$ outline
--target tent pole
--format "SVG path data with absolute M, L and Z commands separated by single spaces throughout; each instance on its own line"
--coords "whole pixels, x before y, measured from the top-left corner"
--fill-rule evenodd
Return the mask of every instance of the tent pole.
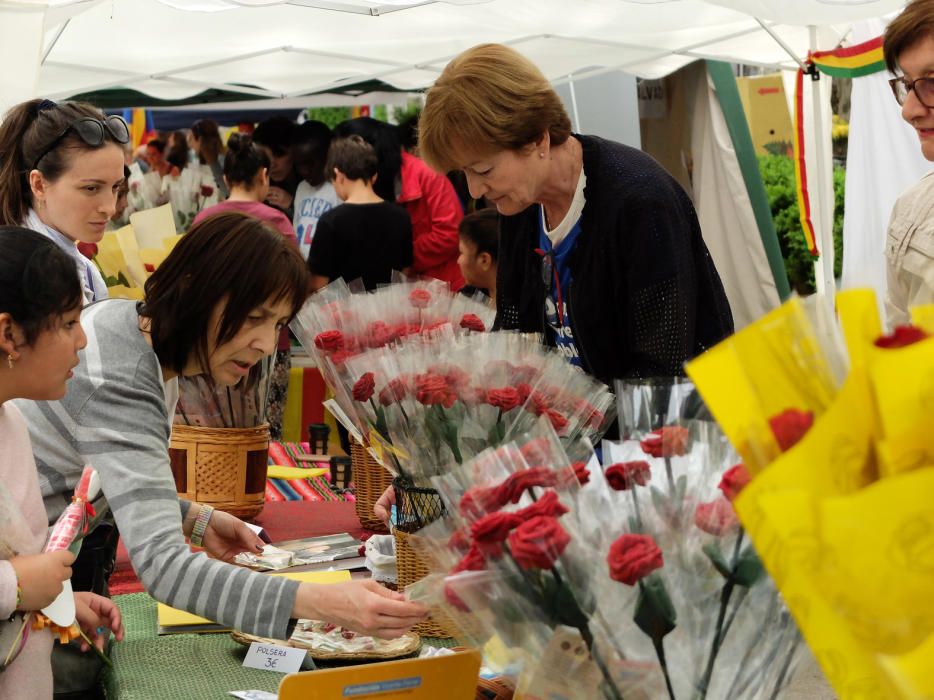
M 824 138 L 823 109 L 821 94 L 820 74 L 816 73 L 818 78 L 810 81 L 812 104 L 812 128 L 814 135 L 814 152 L 816 160 L 815 176 L 809 189 L 813 201 L 817 202 L 817 215 L 812 220 L 817 230 L 816 236 L 821 256 L 815 261 L 815 284 L 817 293 L 830 299 L 834 298 L 835 287 L 834 268 L 833 217 L 833 199 L 829 202 L 825 201 L 826 184 L 833 175 L 825 171 L 826 155 L 826 146 Z M 809 42 L 812 52 L 817 51 L 817 27 L 812 24 L 809 28 Z
M 573 130 L 578 133 L 580 133 L 580 124 L 578 107 L 573 77 L 573 75 L 568 75 L 568 85 L 571 99 L 573 122 Z

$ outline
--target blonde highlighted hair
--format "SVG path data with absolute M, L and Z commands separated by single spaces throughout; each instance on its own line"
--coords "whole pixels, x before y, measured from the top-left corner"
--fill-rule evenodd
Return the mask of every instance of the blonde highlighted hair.
M 560 98 L 540 70 L 529 60 L 513 49 L 499 44 L 482 44 L 469 49 L 453 59 L 428 91 L 419 122 L 419 155 L 435 170 L 446 172 L 464 167 L 464 157 L 484 157 L 503 150 L 517 150 L 539 141 L 545 132 L 549 133 L 551 145 L 560 145 L 570 137 L 571 124 Z

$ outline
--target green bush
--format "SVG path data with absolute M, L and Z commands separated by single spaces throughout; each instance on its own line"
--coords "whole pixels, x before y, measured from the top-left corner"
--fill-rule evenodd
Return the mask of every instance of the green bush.
M 781 249 L 790 286 L 801 295 L 815 292 L 814 269 L 814 259 L 809 253 L 800 222 L 798 205 L 795 193 L 794 166 L 792 158 L 782 155 L 765 155 L 758 158 L 760 172 L 767 194 Z M 834 239 L 834 274 L 838 279 L 841 274 L 843 246 L 842 236 L 844 201 L 845 171 L 842 167 L 835 167 L 833 176 L 835 200 L 833 233 Z

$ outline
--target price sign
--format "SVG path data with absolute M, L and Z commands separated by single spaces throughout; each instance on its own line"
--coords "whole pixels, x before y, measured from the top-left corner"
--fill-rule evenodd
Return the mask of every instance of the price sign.
M 281 673 L 294 673 L 299 671 L 306 654 L 306 650 L 283 646 L 254 642 L 250 646 L 243 663 L 244 667 L 273 671 Z

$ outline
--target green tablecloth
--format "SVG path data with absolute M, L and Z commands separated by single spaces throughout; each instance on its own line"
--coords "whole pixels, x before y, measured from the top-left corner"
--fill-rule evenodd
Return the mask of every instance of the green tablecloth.
M 200 700 L 212 698 L 225 698 L 230 690 L 258 689 L 275 692 L 283 676 L 273 672 L 244 668 L 242 664 L 247 648 L 233 641 L 229 634 L 186 634 L 157 636 L 156 603 L 147 593 L 137 593 L 114 597 L 122 612 L 125 629 L 125 641 L 111 645 L 110 654 L 114 667 L 104 671 L 104 686 L 109 700 Z M 422 639 L 425 643 L 435 646 L 454 646 L 453 640 Z

